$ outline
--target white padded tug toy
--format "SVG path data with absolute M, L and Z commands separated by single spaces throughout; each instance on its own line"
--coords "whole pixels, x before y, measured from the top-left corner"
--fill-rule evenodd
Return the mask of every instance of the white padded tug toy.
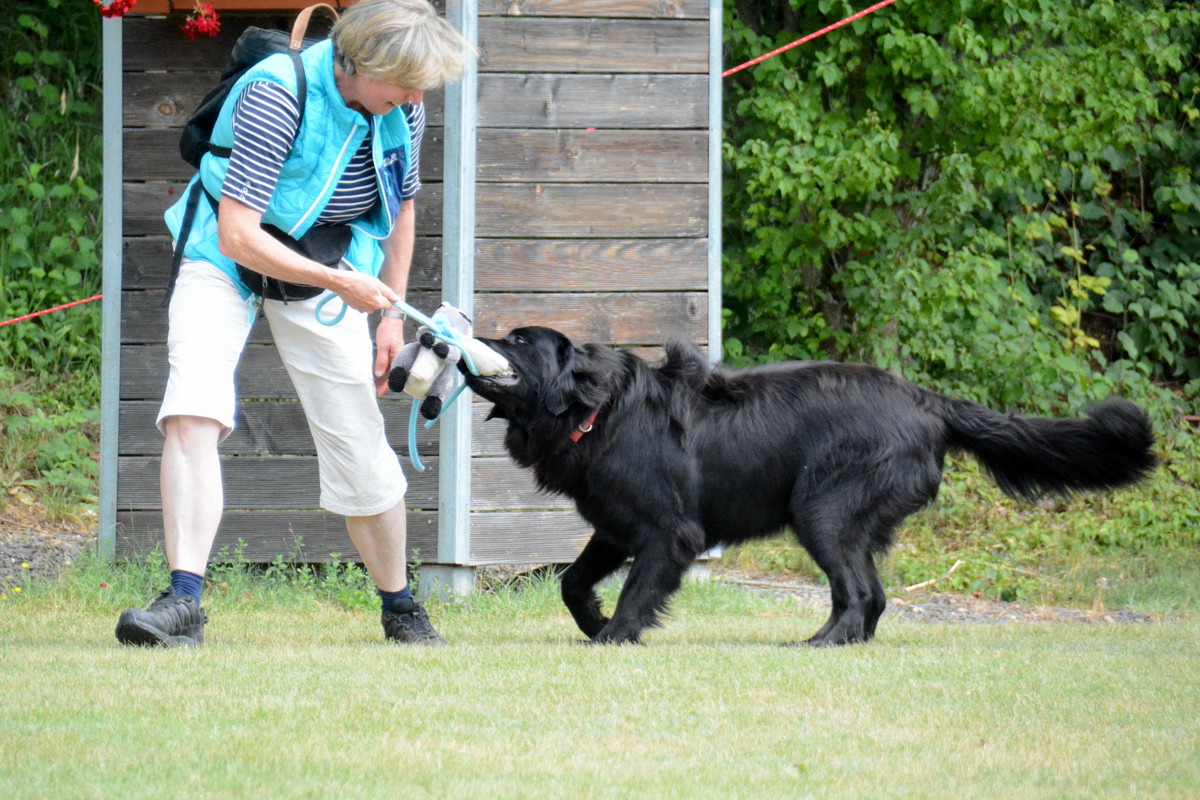
M 510 370 L 510 365 L 504 357 L 486 345 L 471 337 L 472 328 L 470 319 L 451 304 L 443 302 L 431 319 L 432 325 L 424 325 L 417 329 L 416 341 L 407 343 L 392 363 L 388 379 L 389 389 L 409 395 L 420 402 L 420 413 L 428 420 L 435 420 L 440 414 L 453 381 L 454 367 L 465 355 L 468 366 L 474 374 L 486 376 L 502 374 Z M 451 338 L 438 335 L 451 329 L 459 335 Z
M 417 454 L 416 433 L 418 411 L 427 418 L 426 427 L 430 426 L 467 386 L 465 381 L 444 400 L 446 391 L 453 382 L 454 370 L 450 369 L 462 359 L 473 374 L 481 376 L 511 374 L 511 367 L 504 357 L 481 342 L 471 337 L 471 321 L 460 310 L 448 303 L 443 302 L 431 319 L 401 300 L 393 305 L 422 324 L 417 333 L 417 341 L 406 345 L 394 360 L 389 374 L 388 385 L 394 391 L 406 393 L 414 398 L 410 417 L 408 444 L 410 462 L 419 472 L 425 469 Z

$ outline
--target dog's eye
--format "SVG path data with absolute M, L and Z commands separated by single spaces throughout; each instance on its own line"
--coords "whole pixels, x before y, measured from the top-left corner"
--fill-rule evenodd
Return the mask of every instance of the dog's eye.
M 521 345 L 525 345 L 529 344 L 528 339 L 524 336 L 520 334 L 512 334 L 512 340 L 514 344 Z

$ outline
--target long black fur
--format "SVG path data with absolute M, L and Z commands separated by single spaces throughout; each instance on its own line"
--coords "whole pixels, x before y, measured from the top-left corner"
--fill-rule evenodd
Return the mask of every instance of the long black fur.
M 947 450 L 972 452 L 1006 493 L 1029 501 L 1045 494 L 1121 487 L 1136 482 L 1154 468 L 1152 428 L 1146 415 L 1131 402 L 1115 398 L 1092 407 L 1087 418 L 1045 419 L 1002 415 L 978 404 L 937 395 L 874 367 L 826 362 L 795 362 L 735 371 L 712 366 L 691 346 L 670 343 L 664 363 L 654 368 L 637 356 L 592 344 L 577 346 L 556 330 L 532 326 L 486 342 L 509 360 L 517 377 L 466 377 L 471 388 L 495 405 L 489 417 L 507 420 L 506 447 L 516 462 L 532 471 L 542 489 L 569 496 L 596 532 L 562 579 L 563 599 L 581 630 L 595 642 L 637 642 L 644 628 L 654 626 L 688 566 L 707 548 L 767 536 L 788 526 L 830 580 L 832 616 L 808 643 L 840 644 L 870 640 L 887 601 L 873 559 L 887 549 L 900 522 L 936 498 Z M 632 557 L 633 563 L 611 619 L 604 617 L 594 586 Z M 569 437 L 598 408 L 595 427 L 574 443 Z

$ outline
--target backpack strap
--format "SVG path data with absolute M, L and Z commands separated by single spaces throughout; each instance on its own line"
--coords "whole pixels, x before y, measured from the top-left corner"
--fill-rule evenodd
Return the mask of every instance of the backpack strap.
M 298 120 L 302 120 L 305 112 L 307 89 L 307 81 L 299 55 L 304 46 L 304 40 L 308 25 L 313 13 L 319 9 L 325 9 L 335 21 L 339 19 L 338 11 L 327 3 L 316 3 L 305 8 L 299 12 L 291 30 L 287 52 L 293 61 L 297 82 Z M 220 157 L 227 158 L 231 155 L 231 148 L 216 145 L 209 142 L 208 151 Z
M 181 228 L 175 242 L 168 285 L 162 306 L 168 308 L 179 273 L 184 250 L 192 227 L 198 202 L 201 194 L 207 194 L 199 175 L 190 189 L 186 202 Z
M 302 49 L 307 26 L 312 15 L 317 9 L 325 9 L 336 22 L 339 18 L 337 10 L 332 6 L 326 3 L 315 3 L 300 11 L 292 28 L 289 46 L 290 50 L 298 51 Z
M 298 50 L 290 49 L 286 52 L 292 59 L 297 81 L 298 120 L 297 127 L 303 118 L 305 112 L 307 89 L 307 82 Z M 210 140 L 207 151 L 221 158 L 229 158 L 232 153 L 232 148 L 213 144 Z

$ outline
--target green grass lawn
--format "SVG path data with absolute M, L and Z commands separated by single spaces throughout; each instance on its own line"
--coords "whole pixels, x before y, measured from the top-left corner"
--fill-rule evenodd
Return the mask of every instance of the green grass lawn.
M 1187 797 L 1200 795 L 1200 623 L 1188 620 L 1149 625 L 928 625 L 884 619 L 874 644 L 840 649 L 781 648 L 777 644 L 809 635 L 822 615 L 724 585 L 688 583 L 675 604 L 671 621 L 639 647 L 587 648 L 558 601 L 554 584 L 542 583 L 430 607 L 450 648 L 409 649 L 383 644 L 376 614 L 293 592 L 274 599 L 246 591 L 212 593 L 207 645 L 190 651 L 124 649 L 111 632 L 125 597 L 80 601 L 95 594 L 37 586 L 0 604 L 0 797 L 432 798 L 913 797 Z

